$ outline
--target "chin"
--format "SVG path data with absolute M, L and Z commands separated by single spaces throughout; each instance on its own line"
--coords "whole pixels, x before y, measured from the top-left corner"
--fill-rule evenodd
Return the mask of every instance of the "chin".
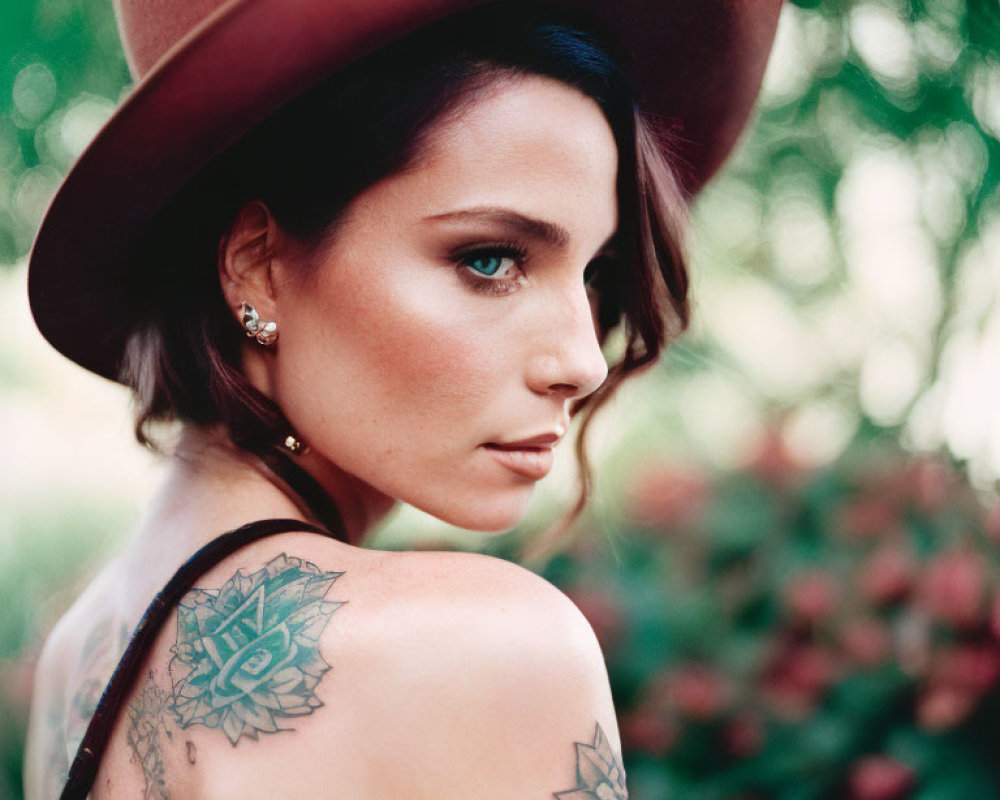
M 533 492 L 533 487 L 526 491 L 513 493 L 498 492 L 494 495 L 487 498 L 471 498 L 463 503 L 432 504 L 424 505 L 413 503 L 412 505 L 450 525 L 468 530 L 487 533 L 502 533 L 519 525 L 525 518 Z

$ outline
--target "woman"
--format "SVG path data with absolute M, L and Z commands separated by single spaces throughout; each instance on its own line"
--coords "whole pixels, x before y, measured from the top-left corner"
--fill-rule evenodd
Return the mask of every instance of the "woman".
M 134 388 L 140 442 L 159 421 L 181 422 L 166 481 L 120 556 L 104 570 L 52 632 L 38 666 L 27 762 L 28 798 L 67 797 L 501 797 L 626 798 L 608 679 L 592 630 L 571 603 L 549 584 L 512 564 L 474 554 L 371 551 L 359 546 L 367 532 L 400 500 L 461 527 L 496 532 L 517 525 L 574 413 L 590 413 L 626 378 L 656 359 L 668 335 L 687 323 L 687 277 L 680 245 L 685 196 L 698 188 L 731 146 L 757 90 L 778 4 L 579 3 L 552 9 L 528 5 L 396 0 L 379 4 L 242 0 L 216 8 L 177 1 L 118 7 L 126 51 L 141 83 L 68 177 L 47 216 L 33 250 L 29 290 L 38 326 L 59 350 L 88 368 Z M 618 47 L 651 111 L 674 116 L 690 140 L 671 160 L 637 104 L 612 49 Z M 602 347 L 613 330 L 622 330 L 624 355 L 609 368 Z

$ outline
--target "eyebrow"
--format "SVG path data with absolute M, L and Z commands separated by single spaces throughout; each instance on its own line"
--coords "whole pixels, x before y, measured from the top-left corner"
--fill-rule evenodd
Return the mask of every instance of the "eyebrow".
M 467 220 L 484 221 L 502 224 L 526 236 L 544 241 L 555 247 L 566 247 L 571 237 L 566 229 L 555 223 L 527 216 L 503 207 L 485 206 L 466 209 L 425 217 L 423 221 L 463 221 Z M 605 250 L 617 235 L 615 230 L 599 250 Z

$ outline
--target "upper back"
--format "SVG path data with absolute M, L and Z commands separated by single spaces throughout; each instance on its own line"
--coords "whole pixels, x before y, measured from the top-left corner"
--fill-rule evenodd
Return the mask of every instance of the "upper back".
M 289 532 L 243 548 L 203 575 L 163 626 L 117 721 L 91 797 L 96 800 L 135 797 L 227 798 L 248 796 L 377 798 L 544 797 L 577 788 L 576 742 L 592 746 L 599 725 L 617 751 L 617 732 L 602 656 L 588 624 L 565 596 L 543 580 L 512 564 L 485 556 L 449 553 L 389 553 L 350 547 L 309 534 Z M 44 771 L 41 753 L 59 743 L 43 724 L 45 715 L 72 721 L 75 705 L 65 697 L 83 685 L 102 686 L 118 654 L 120 641 L 88 646 L 108 624 L 97 619 L 97 607 L 116 619 L 136 612 L 115 601 L 116 576 L 113 567 L 65 618 L 46 647 L 39 674 L 39 690 L 33 722 L 30 772 Z M 88 648 L 101 655 L 82 674 Z M 28 799 L 56 795 L 40 787 Z

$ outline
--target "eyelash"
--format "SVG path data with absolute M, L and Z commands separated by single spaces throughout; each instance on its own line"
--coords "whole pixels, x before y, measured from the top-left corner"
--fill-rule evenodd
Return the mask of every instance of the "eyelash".
M 526 277 L 523 268 L 528 260 L 528 253 L 525 247 L 513 240 L 478 246 L 453 254 L 452 259 L 459 268 L 461 276 L 475 291 L 488 295 L 505 295 L 514 292 L 523 284 Z M 512 279 L 505 280 L 487 277 L 469 267 L 468 263 L 478 258 L 492 258 L 490 257 L 511 258 L 516 262 L 515 267 L 520 275 Z M 584 281 L 591 289 L 595 289 L 595 282 L 605 262 L 613 260 L 613 253 L 604 253 L 589 263 L 584 274 Z

